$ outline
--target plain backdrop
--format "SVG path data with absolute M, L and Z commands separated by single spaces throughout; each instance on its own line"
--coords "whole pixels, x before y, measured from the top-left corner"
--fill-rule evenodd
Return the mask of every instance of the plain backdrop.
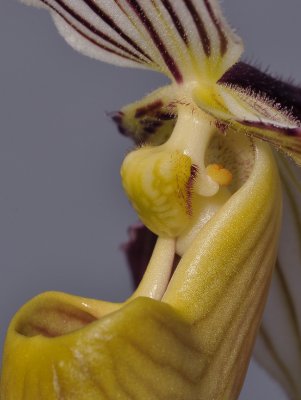
M 126 240 L 126 230 L 136 219 L 121 189 L 119 170 L 123 157 L 132 145 L 128 140 L 120 136 L 106 113 L 141 97 L 165 82 L 164 77 L 150 72 L 118 68 L 84 57 L 73 50 L 59 37 L 47 12 L 24 6 L 14 0 L 0 0 L 0 266 L 1 270 L 0 291 L 0 332 L 2 345 L 8 322 L 16 310 L 28 299 L 45 290 L 60 290 L 84 296 L 116 301 L 124 300 L 132 291 L 125 260 L 118 246 Z M 224 0 L 223 7 L 228 19 L 244 39 L 246 50 L 244 58 L 283 76 L 301 82 L 300 26 L 301 0 Z M 284 400 L 285 396 L 273 381 L 252 362 L 240 400 Z

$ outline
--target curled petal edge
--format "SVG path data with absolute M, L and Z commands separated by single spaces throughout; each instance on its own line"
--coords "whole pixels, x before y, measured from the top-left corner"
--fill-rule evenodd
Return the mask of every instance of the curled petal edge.
M 21 0 L 26 4 L 43 7 L 49 10 L 60 33 L 72 47 L 84 54 L 109 63 L 130 67 L 149 68 L 164 73 L 174 81 L 180 84 L 185 80 L 195 77 L 199 79 L 217 79 L 238 60 L 243 50 L 241 39 L 231 29 L 223 17 L 218 2 L 214 0 L 187 0 L 175 2 L 168 0 L 158 0 L 151 2 L 144 0 L 107 0 L 103 1 L 83 0 Z

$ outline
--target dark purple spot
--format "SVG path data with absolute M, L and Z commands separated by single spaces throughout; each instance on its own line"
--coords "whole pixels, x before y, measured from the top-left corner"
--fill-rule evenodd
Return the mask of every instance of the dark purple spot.
M 158 237 L 154 234 L 147 228 L 143 225 L 139 223 L 130 227 L 128 230 L 128 234 L 129 238 L 128 242 L 122 245 L 121 248 L 125 254 L 131 274 L 133 282 L 134 287 L 136 288 L 140 282 L 143 276 L 147 266 L 152 254 L 157 238 Z
M 239 62 L 227 71 L 219 81 L 218 83 L 222 85 L 226 85 L 245 90 L 251 93 L 265 96 L 275 103 L 280 105 L 281 108 L 290 112 L 293 116 L 301 121 L 301 88 L 270 76 L 256 68 L 243 62 Z
M 176 117 L 175 115 L 171 113 L 157 112 L 155 115 L 155 117 L 163 121 L 167 121 L 175 119 Z
M 108 113 L 108 114 L 112 120 L 113 121 L 116 123 L 118 131 L 124 136 L 129 137 L 131 137 L 131 133 L 126 128 L 123 121 L 124 113 L 121 111 L 116 112 Z
M 137 108 L 135 114 L 135 118 L 140 118 L 155 111 L 156 110 L 161 108 L 162 106 L 163 108 L 163 104 L 162 100 L 157 100 L 145 106 Z

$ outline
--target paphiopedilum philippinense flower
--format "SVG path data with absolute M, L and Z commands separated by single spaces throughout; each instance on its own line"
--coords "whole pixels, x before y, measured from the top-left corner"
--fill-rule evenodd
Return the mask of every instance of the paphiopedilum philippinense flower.
M 121 168 L 122 183 L 129 198 L 144 225 L 158 237 L 153 253 L 137 290 L 124 304 L 115 304 L 58 293 L 45 293 L 28 302 L 12 320 L 6 340 L 1 381 L 1 400 L 42 399 L 106 399 L 235 400 L 239 394 L 260 322 L 277 255 L 282 202 L 278 170 L 270 145 L 301 164 L 300 94 L 295 87 L 275 80 L 239 60 L 243 50 L 242 42 L 226 23 L 215 0 L 28 0 L 24 2 L 49 9 L 61 34 L 76 49 L 87 55 L 122 66 L 149 68 L 167 74 L 172 83 L 112 115 L 122 133 L 132 138 L 138 147 L 127 155 Z M 290 358 L 292 352 L 277 354 L 279 335 L 272 330 L 276 322 L 266 321 L 261 332 L 262 348 L 266 355 L 264 360 L 286 387 L 292 398 L 300 398 L 300 354 Z M 279 309 L 288 302 L 295 309 L 278 262 L 278 286 L 275 291 Z M 289 335 L 295 335 L 294 349 L 300 349 L 298 314 L 293 314 L 292 323 L 285 320 L 287 313 L 282 313 Z M 288 172 L 292 170 L 289 164 L 282 159 Z

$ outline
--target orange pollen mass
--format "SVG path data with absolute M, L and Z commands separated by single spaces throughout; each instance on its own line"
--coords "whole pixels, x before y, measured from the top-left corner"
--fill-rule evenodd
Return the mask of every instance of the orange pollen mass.
M 230 185 L 231 182 L 233 177 L 231 172 L 220 164 L 210 164 L 206 167 L 206 171 L 209 177 L 216 182 L 221 186 L 226 186 Z

